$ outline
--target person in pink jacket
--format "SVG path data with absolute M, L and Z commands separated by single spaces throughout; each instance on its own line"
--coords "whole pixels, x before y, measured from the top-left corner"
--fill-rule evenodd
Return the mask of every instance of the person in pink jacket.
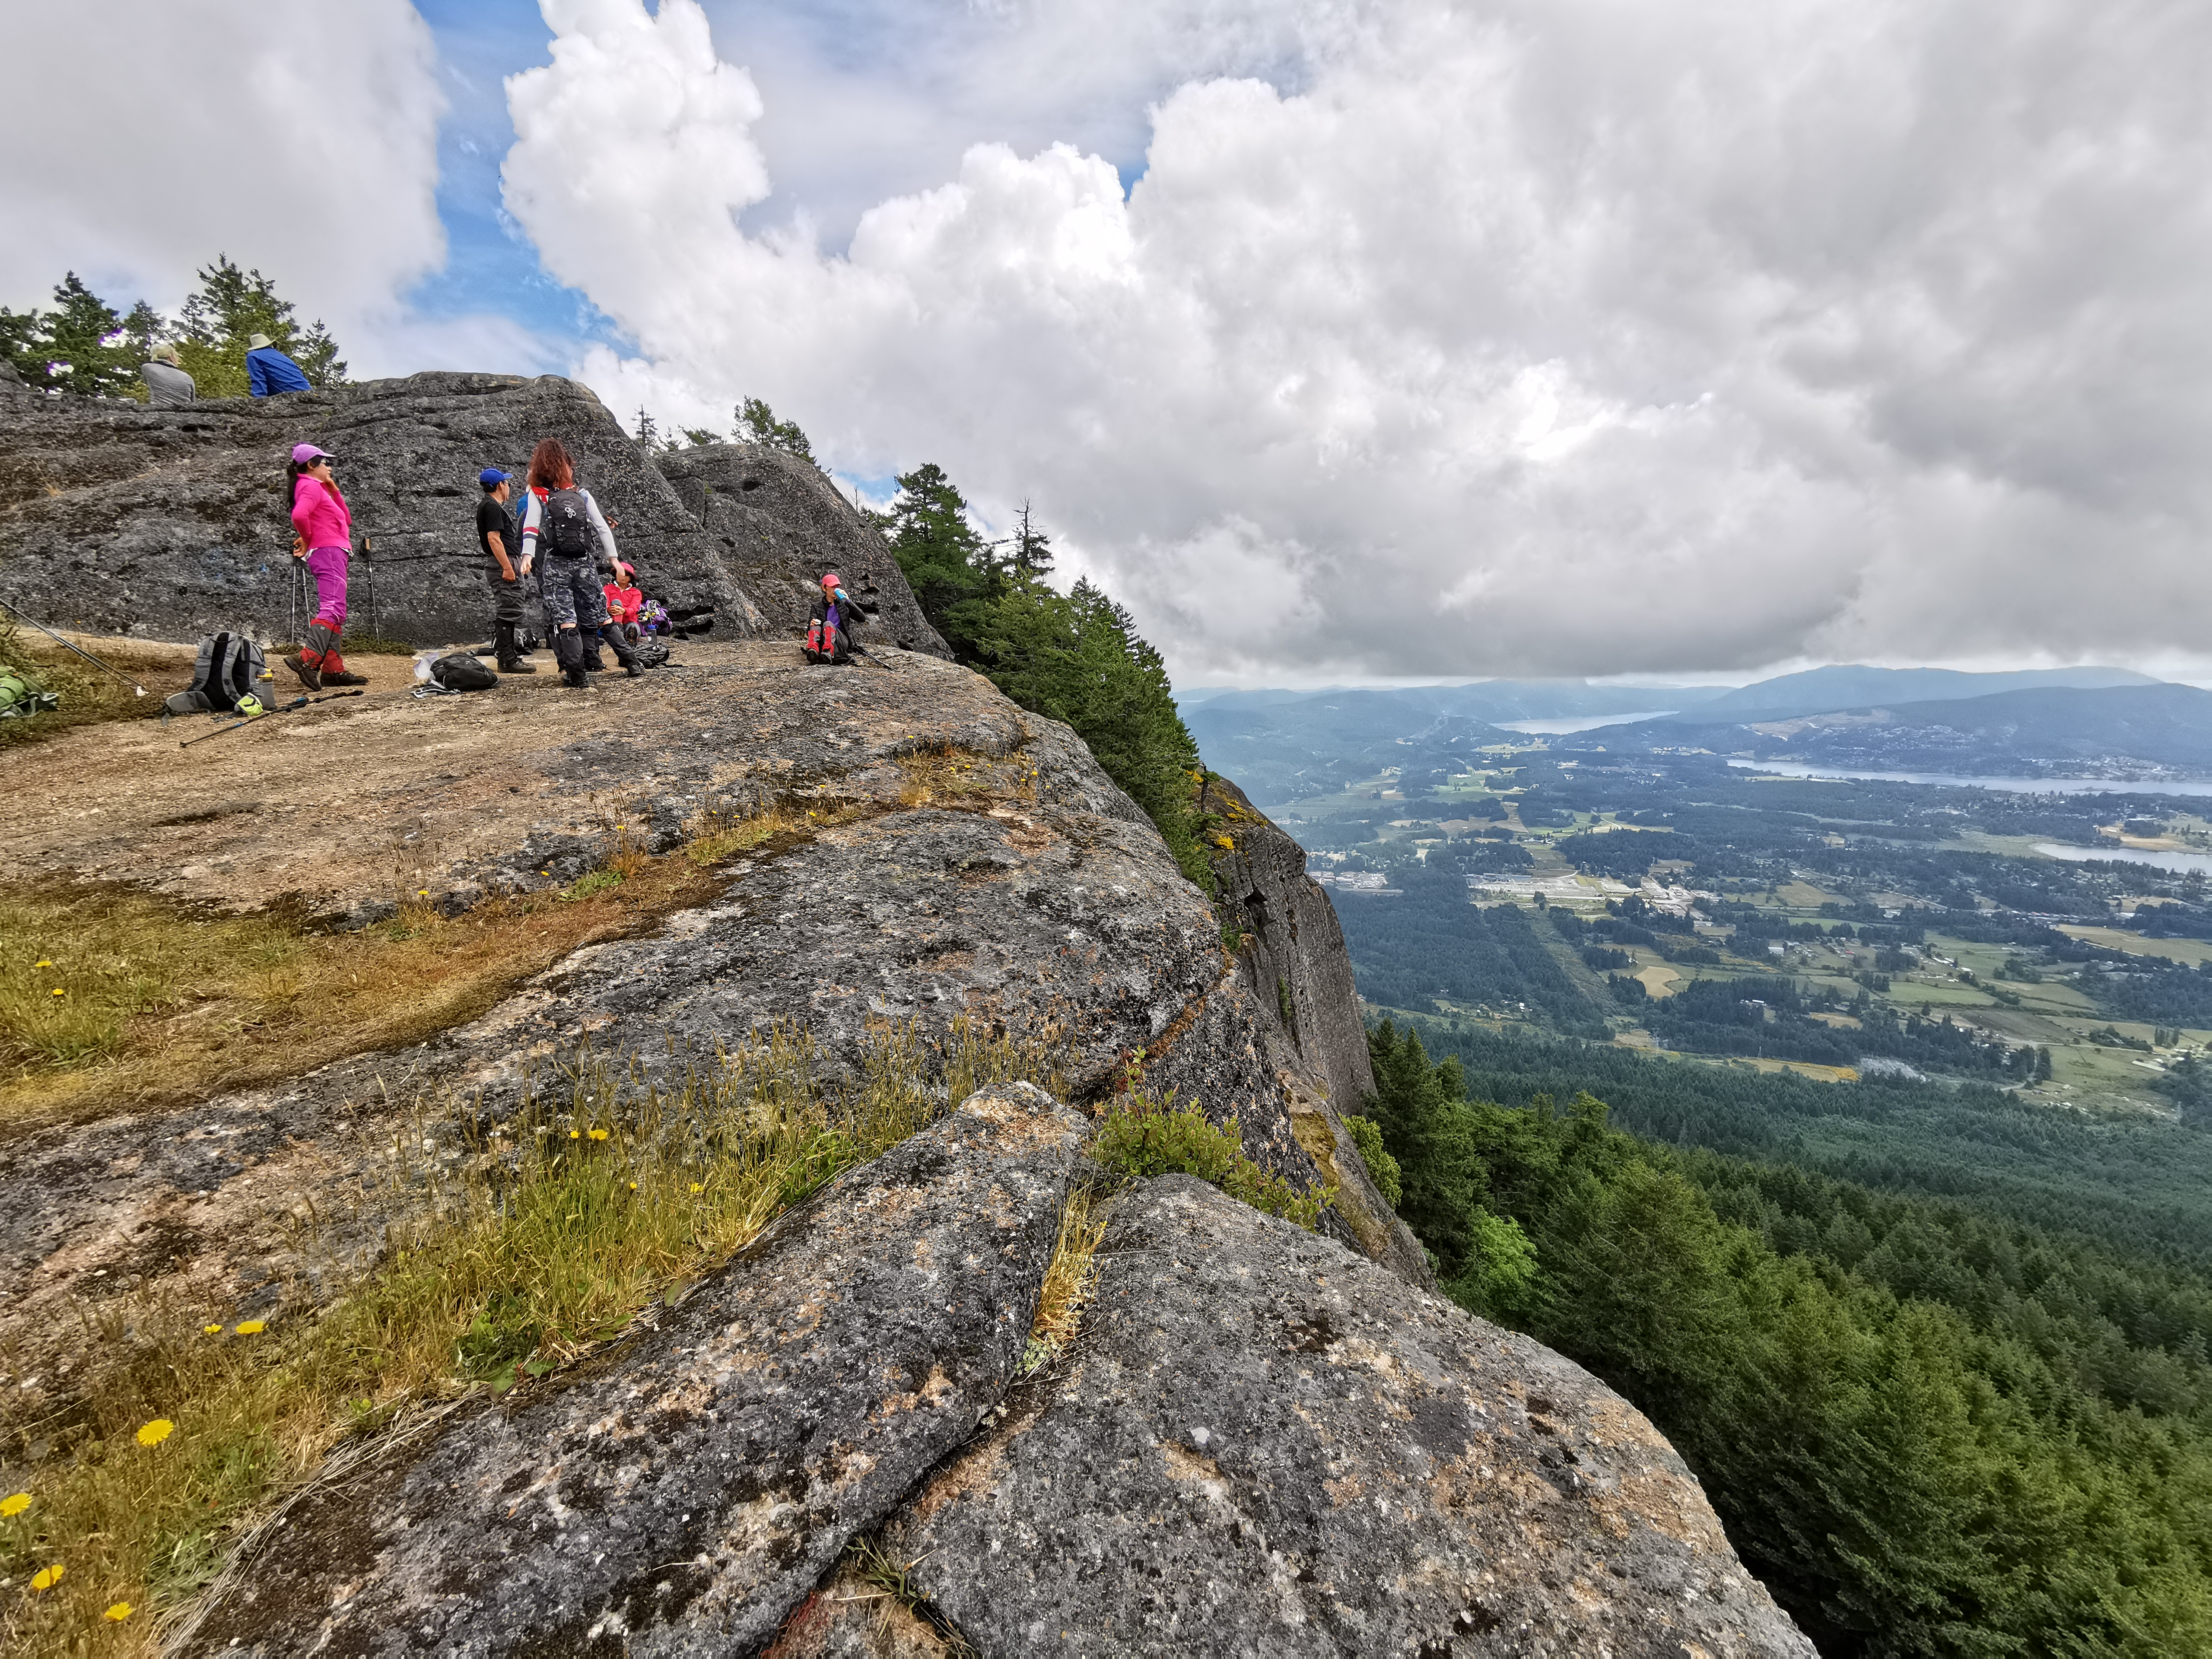
M 349 511 L 333 477 L 335 457 L 312 444 L 301 443 L 294 447 L 290 473 L 291 518 L 296 532 L 292 556 L 303 561 L 315 580 L 319 605 L 306 640 L 285 661 L 311 691 L 328 685 L 366 684 L 365 678 L 348 672 L 336 646 L 346 617 L 346 594 L 351 535 Z
M 631 645 L 637 643 L 641 636 L 641 610 L 644 596 L 635 584 L 633 567 L 618 560 L 615 563 L 615 580 L 603 586 L 602 592 L 608 614 L 609 626 L 618 629 Z

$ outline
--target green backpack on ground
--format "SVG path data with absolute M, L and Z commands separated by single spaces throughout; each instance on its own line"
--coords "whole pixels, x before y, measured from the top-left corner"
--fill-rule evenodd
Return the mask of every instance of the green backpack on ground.
M 59 699 L 57 694 L 40 689 L 35 683 L 21 673 L 13 671 L 0 672 L 0 719 L 20 718 L 58 709 Z

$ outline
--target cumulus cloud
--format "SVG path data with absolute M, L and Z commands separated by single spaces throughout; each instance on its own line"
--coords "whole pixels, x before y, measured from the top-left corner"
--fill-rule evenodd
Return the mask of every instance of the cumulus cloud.
M 722 426 L 740 392 L 768 396 L 850 473 L 938 460 L 993 514 L 1027 496 L 1078 559 L 1126 598 L 1182 675 L 1607 673 L 1748 667 L 1793 657 L 1948 660 L 2192 658 L 2212 515 L 2212 325 L 2200 298 L 2212 264 L 2212 14 L 2139 0 L 2100 8 L 2094 29 L 2059 0 L 1807 0 L 1755 9 L 1708 0 L 1491 0 L 1482 4 L 1140 7 L 1130 27 L 1206 43 L 1151 105 L 1144 175 L 1125 198 L 1114 162 L 1081 143 L 1036 141 L 972 143 L 945 177 L 869 206 L 842 248 L 825 248 L 803 212 L 747 232 L 776 191 L 762 134 L 778 87 L 746 71 L 743 34 L 718 40 L 696 0 L 544 0 L 553 62 L 511 78 L 507 200 L 551 270 L 618 319 L 638 353 L 593 352 L 581 372 L 617 404 Z M 1068 37 L 1016 9 L 992 60 L 1002 69 Z M 1123 50 L 1106 79 L 1140 80 L 1158 58 Z
M 12 7 L 8 22 L 9 93 L 0 103 L 0 148 L 10 159 L 0 182 L 0 295 L 16 307 L 44 304 L 65 270 L 73 269 L 118 307 L 141 297 L 173 312 L 194 285 L 194 270 L 222 252 L 271 276 L 306 317 L 328 320 L 358 375 L 422 367 L 424 357 L 524 349 L 516 331 L 491 320 L 411 326 L 398 296 L 443 259 L 445 242 L 435 205 L 435 127 L 443 107 L 430 33 L 406 0 L 374 0 L 277 11 L 247 0 L 88 0 L 82 4 Z

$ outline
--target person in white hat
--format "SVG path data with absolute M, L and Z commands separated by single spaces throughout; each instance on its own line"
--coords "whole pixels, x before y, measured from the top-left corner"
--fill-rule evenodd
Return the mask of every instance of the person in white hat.
M 247 371 L 249 395 L 257 398 L 280 393 L 313 390 L 312 384 L 297 362 L 271 343 L 270 337 L 261 332 L 252 335 L 245 362 Z

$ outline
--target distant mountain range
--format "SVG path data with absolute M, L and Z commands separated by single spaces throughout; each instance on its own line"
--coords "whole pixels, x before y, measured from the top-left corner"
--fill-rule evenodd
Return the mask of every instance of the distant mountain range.
M 1204 690 L 1179 697 L 1182 714 L 1195 734 L 1202 722 L 1228 729 L 1261 710 L 1276 723 L 1316 712 L 1348 715 L 1379 734 L 1401 737 L 1437 715 L 1465 717 L 1498 724 L 1515 720 L 1576 718 L 1692 708 L 1734 690 L 1724 687 L 1644 687 L 1594 686 L 1583 680 L 1492 681 L 1438 686 L 1404 688 L 1335 688 L 1304 691 L 1272 689 Z
M 1729 720 L 1717 702 L 1687 715 L 1593 729 L 1559 741 L 1561 746 L 1608 750 L 1709 749 L 1717 753 L 1853 769 L 2123 778 L 2212 772 L 2212 691 L 2130 677 L 2130 682 L 2093 689 L 2050 684 L 1991 694 L 1796 713 L 1759 710 Z
M 1208 690 L 1183 698 L 1181 709 L 1208 763 L 1237 778 L 1264 807 L 1328 793 L 1392 765 L 1449 763 L 1450 757 L 1498 743 L 1527 741 L 1506 723 L 1584 720 L 1632 714 L 1638 720 L 1551 739 L 1555 748 L 1679 748 L 1863 769 L 2134 776 L 2165 770 L 2212 773 L 2212 693 L 2165 684 L 2132 671 L 2100 666 L 1991 673 L 1838 665 L 1781 676 L 1738 688 L 1593 685 L 1583 680 L 1486 681 L 1426 688 Z
M 1775 678 L 1726 692 L 1694 706 L 1699 719 L 1719 717 L 1735 721 L 1766 720 L 1888 704 L 1974 699 L 2007 692 L 2051 688 L 2102 689 L 2160 684 L 2154 678 L 2127 670 L 2092 666 L 2054 670 L 1981 673 L 1931 668 L 1893 669 L 1849 665 L 1832 665 Z

